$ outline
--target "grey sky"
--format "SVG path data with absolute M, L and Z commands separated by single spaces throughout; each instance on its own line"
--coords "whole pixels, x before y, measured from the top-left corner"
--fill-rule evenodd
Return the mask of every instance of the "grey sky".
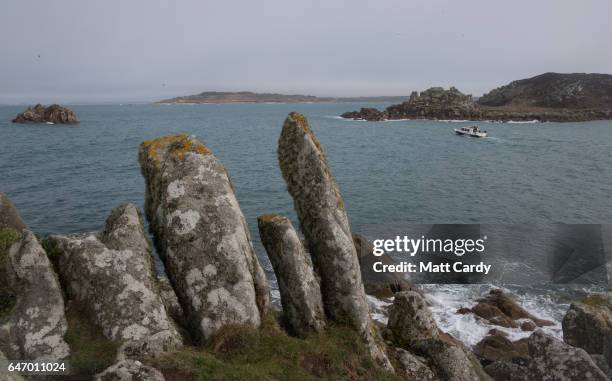
M 476 95 L 514 79 L 524 78 L 547 71 L 612 73 L 612 0 L 523 0 L 505 1 L 483 0 L 369 0 L 329 0 L 315 1 L 273 0 L 215 1 L 91 0 L 2 0 L 0 7 L 0 103 L 123 101 L 144 101 L 211 90 L 244 90 L 341 96 L 364 95 L 401 95 L 436 85 L 455 85 L 462 91 Z

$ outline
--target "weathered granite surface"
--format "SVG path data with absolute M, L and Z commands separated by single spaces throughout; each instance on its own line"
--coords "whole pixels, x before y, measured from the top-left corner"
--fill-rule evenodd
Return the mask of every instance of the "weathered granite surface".
M 33 233 L 28 230 L 23 230 L 20 237 L 12 245 L 4 258 L 8 280 L 8 284 L 15 296 L 14 304 L 0 316 L 0 349 L 9 359 L 40 360 L 60 360 L 69 356 L 69 348 L 64 338 L 67 329 L 67 325 L 61 288 L 47 255 Z
M 258 326 L 270 303 L 270 297 L 266 278 L 253 249 L 246 221 L 239 207 L 229 176 L 221 163 L 205 145 L 192 136 L 178 134 L 144 142 L 140 147 L 139 160 L 146 185 L 145 209 L 159 254 L 164 261 L 170 279 L 187 317 L 189 327 L 198 341 L 206 341 L 225 325 L 242 324 Z
M 293 112 L 289 114 L 284 123 L 278 145 L 278 157 L 281 170 L 294 204 L 316 271 L 320 275 L 323 300 L 326 313 L 331 319 L 353 326 L 362 333 L 369 346 L 373 358 L 386 368 L 393 369 L 387 358 L 370 318 L 368 306 L 362 281 L 358 259 L 351 232 L 347 215 L 340 192 L 326 160 L 322 146 L 311 130 L 307 120 L 302 114 Z
M 310 257 L 304 248 L 299 236 L 288 218 L 276 215 L 263 215 L 258 218 L 258 225 L 261 239 L 275 272 L 278 283 L 283 309 L 283 319 L 289 331 L 298 336 L 305 336 L 312 332 L 321 332 L 325 326 L 325 316 L 319 283 L 314 274 Z
M 48 241 L 55 246 L 59 254 L 57 267 L 68 295 L 87 315 L 90 320 L 100 327 L 104 335 L 111 340 L 124 342 L 131 346 L 147 350 L 143 353 L 132 353 L 133 355 L 148 354 L 176 349 L 182 346 L 182 339 L 166 310 L 159 294 L 152 264 L 150 250 L 138 209 L 133 204 L 123 204 L 112 210 L 103 231 L 97 234 L 81 234 L 65 236 L 55 235 L 49 237 Z

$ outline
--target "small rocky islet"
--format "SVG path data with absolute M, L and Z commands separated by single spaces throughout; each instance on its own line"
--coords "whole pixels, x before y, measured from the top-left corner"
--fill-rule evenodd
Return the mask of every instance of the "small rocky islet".
M 612 119 L 612 75 L 604 74 L 586 74 L 578 73 L 570 74 L 547 73 L 534 77 L 516 81 L 495 89 L 477 99 L 460 91 L 453 86 L 447 90 L 441 87 L 433 87 L 421 92 L 413 92 L 407 100 L 399 104 L 392 105 L 383 110 L 372 108 L 361 108 L 360 110 L 343 113 L 341 117 L 347 119 L 371 121 L 414 119 L 449 120 L 493 121 L 505 122 L 510 121 L 575 122 Z
M 18 114 L 12 121 L 14 123 L 24 124 L 29 123 L 64 124 L 77 124 L 78 120 L 76 114 L 70 109 L 57 104 L 53 104 L 47 107 L 40 104 L 38 104 L 32 107 L 29 107 L 24 111 Z
M 564 342 L 539 330 L 551 323 L 528 313 L 501 290 L 493 290 L 473 307 L 459 310 L 498 327 L 472 349 L 438 329 L 423 292 L 408 281 L 392 276 L 375 277 L 367 265 L 371 245 L 364 237 L 352 234 L 342 198 L 322 148 L 303 114 L 291 113 L 284 123 L 278 145 L 279 166 L 296 210 L 304 240 L 285 216 L 271 214 L 258 217 L 259 232 L 278 280 L 282 310 L 277 312 L 270 304 L 270 291 L 226 169 L 213 153 L 197 138 L 182 134 L 163 137 L 141 143 L 138 160 L 145 180 L 145 215 L 168 277 L 159 277 L 153 270 L 151 250 L 139 209 L 132 204 L 121 204 L 111 211 L 101 232 L 37 237 L 26 225 L 6 195 L 0 193 L 0 358 L 35 360 L 70 359 L 75 377 L 103 380 L 229 378 L 399 380 L 610 380 L 612 361 L 612 295 L 596 294 L 571 306 L 563 322 Z M 387 325 L 371 320 L 365 292 L 393 298 Z M 511 342 L 502 331 L 509 326 L 534 331 L 529 338 Z

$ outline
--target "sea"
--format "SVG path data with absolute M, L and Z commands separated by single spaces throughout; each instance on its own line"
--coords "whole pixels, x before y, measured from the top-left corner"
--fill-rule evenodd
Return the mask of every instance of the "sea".
M 167 134 L 186 133 L 199 137 L 224 164 L 231 177 L 240 205 L 249 225 L 255 249 L 268 275 L 276 301 L 279 295 L 271 266 L 258 237 L 256 217 L 267 212 L 289 216 L 298 227 L 292 201 L 280 173 L 276 153 L 277 143 L 284 119 L 291 110 L 304 113 L 325 149 L 328 160 L 343 196 L 353 232 L 373 239 L 390 232 L 408 231 L 416 224 L 612 224 L 612 120 L 577 123 L 514 123 L 408 120 L 373 122 L 345 120 L 339 117 L 341 113 L 367 107 L 385 108 L 387 104 L 332 103 L 307 104 L 219 104 L 185 105 L 139 104 L 70 105 L 81 122 L 76 125 L 12 125 L 11 120 L 25 106 L 0 106 L 0 191 L 8 195 L 32 230 L 38 234 L 82 232 L 100 230 L 110 210 L 121 202 L 131 202 L 143 208 L 144 184 L 137 161 L 138 146 L 142 141 Z M 470 315 L 454 314 L 459 307 L 469 307 L 492 288 L 502 288 L 513 294 L 522 305 L 535 315 L 557 322 L 548 332 L 561 337 L 561 320 L 571 301 L 601 288 L 586 286 L 564 286 L 519 282 L 507 277 L 503 281 L 468 285 L 424 285 L 434 315 L 441 328 L 471 346 L 480 340 L 491 327 Z M 476 124 L 490 136 L 482 139 L 457 136 L 452 129 Z M 370 298 L 374 317 L 383 321 L 389 301 Z M 516 330 L 508 333 L 517 338 L 529 335 Z M 157 260 L 157 270 L 163 273 L 163 265 Z M 535 249 L 532 256 L 543 255 Z

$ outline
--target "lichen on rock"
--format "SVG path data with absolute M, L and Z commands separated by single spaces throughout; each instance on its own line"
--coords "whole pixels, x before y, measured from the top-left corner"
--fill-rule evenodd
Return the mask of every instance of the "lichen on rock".
M 258 225 L 261 239 L 275 272 L 281 296 L 281 301 L 283 308 L 283 319 L 288 329 L 292 334 L 303 337 L 312 332 L 320 332 L 325 326 L 325 320 L 323 305 L 319 283 L 314 274 L 310 257 L 304 248 L 298 235 L 288 218 L 276 215 L 263 215 L 258 218 Z
M 132 350 L 132 355 L 148 354 L 175 349 L 182 346 L 182 339 L 166 310 L 158 292 L 157 280 L 154 274 L 149 246 L 140 217 L 138 209 L 132 204 L 123 204 L 113 210 L 107 220 L 104 230 L 97 234 L 80 234 L 64 236 L 52 235 L 48 239 L 60 252 L 57 267 L 68 295 L 102 331 L 107 338 L 114 341 L 125 342 L 129 346 L 146 349 L 143 354 Z
M 235 324 L 258 326 L 270 303 L 269 290 L 264 272 L 255 255 L 246 221 L 241 211 L 228 175 L 222 164 L 203 143 L 192 136 L 178 134 L 145 141 L 140 147 L 139 160 L 146 185 L 145 209 L 158 251 L 165 264 L 170 279 L 187 318 L 188 325 L 197 341 L 206 341 L 224 326 Z
M 377 337 L 376 330 L 371 321 L 363 284 L 361 278 L 359 263 L 343 201 L 324 154 L 323 148 L 311 129 L 304 115 L 292 111 L 285 120 L 278 144 L 278 158 L 281 170 L 289 192 L 293 198 L 296 212 L 317 272 L 320 276 L 323 301 L 326 313 L 331 319 L 352 326 L 362 333 L 370 348 L 373 356 L 381 365 L 388 369 L 392 367 Z
M 15 299 L 12 307 L 0 320 L 0 349 L 9 359 L 46 360 L 58 361 L 69 356 L 69 348 L 64 339 L 67 328 L 67 324 L 64 309 L 64 303 L 60 286 L 47 255 L 32 232 L 28 230 L 23 230 L 20 238 L 10 247 L 5 265 L 6 274 Z

